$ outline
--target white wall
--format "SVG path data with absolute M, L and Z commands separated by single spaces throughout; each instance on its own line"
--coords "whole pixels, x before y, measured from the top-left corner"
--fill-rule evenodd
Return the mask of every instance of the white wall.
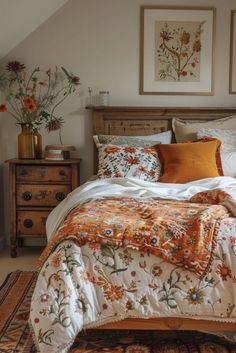
M 21 1 L 13 0 L 0 0 L 0 28 L 1 26 L 0 35 L 0 58 L 2 58 L 11 50 L 21 41 L 47 19 L 68 0 L 39 0 L 19 0 Z
M 230 25 L 230 9 L 236 9 L 236 0 L 183 0 L 179 1 L 167 0 L 70 0 L 54 15 L 23 41 L 0 62 L 2 68 L 8 60 L 21 60 L 30 70 L 36 66 L 46 69 L 55 65 L 64 66 L 69 70 L 80 76 L 81 80 L 80 92 L 79 96 L 70 97 L 61 108 L 61 112 L 66 121 L 63 131 L 63 142 L 74 144 L 78 150 L 75 155 L 83 157 L 82 170 L 82 181 L 92 174 L 92 125 L 90 113 L 84 110 L 88 86 L 92 87 L 94 93 L 107 88 L 110 92 L 110 105 L 147 106 L 220 106 L 236 107 L 236 95 L 228 95 L 229 77 L 229 47 Z M 140 5 L 159 5 L 216 6 L 215 78 L 215 96 L 142 96 L 138 94 L 139 84 L 139 47 Z M 5 115 L 2 122 L 2 128 L 0 134 L 0 146 L 2 162 L 17 155 L 16 138 L 18 130 L 11 117 Z M 44 130 L 43 135 L 44 144 L 58 143 L 57 133 L 48 134 Z

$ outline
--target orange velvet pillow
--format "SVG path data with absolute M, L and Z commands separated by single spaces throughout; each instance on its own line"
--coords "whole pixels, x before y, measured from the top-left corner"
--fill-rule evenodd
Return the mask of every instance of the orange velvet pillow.
M 157 146 L 160 160 L 162 164 L 162 175 L 159 180 L 160 182 L 175 183 L 184 183 L 205 178 L 216 177 L 222 175 L 221 168 L 217 166 L 216 157 L 218 153 L 221 143 L 218 139 L 213 139 L 211 140 L 202 140 L 194 142 L 173 144 L 161 144 Z

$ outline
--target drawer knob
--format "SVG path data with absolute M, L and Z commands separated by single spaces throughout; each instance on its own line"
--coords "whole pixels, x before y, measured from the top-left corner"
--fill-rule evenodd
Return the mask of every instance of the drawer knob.
M 60 170 L 59 173 L 60 176 L 65 176 L 66 175 L 64 170 Z
M 25 219 L 23 223 L 25 228 L 32 228 L 33 224 L 33 221 L 30 219 Z
M 64 200 L 65 196 L 66 195 L 62 192 L 57 192 L 55 196 L 55 197 L 57 201 L 61 201 Z
M 24 197 L 22 198 L 26 201 L 28 201 L 32 199 L 32 193 L 28 191 L 25 191 L 22 196 Z

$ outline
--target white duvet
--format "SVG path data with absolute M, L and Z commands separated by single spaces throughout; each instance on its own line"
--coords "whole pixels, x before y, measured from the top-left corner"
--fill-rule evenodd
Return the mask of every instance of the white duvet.
M 236 220 L 233 216 L 222 221 L 217 246 L 215 259 L 213 263 L 211 272 L 200 281 L 192 272 L 183 270 L 165 262 L 154 255 L 141 254 L 133 250 L 128 250 L 123 248 L 105 249 L 101 247 L 93 248 L 87 245 L 80 248 L 70 241 L 63 242 L 58 246 L 45 263 L 40 272 L 32 300 L 30 317 L 30 321 L 38 349 L 41 353 L 67 353 L 77 334 L 84 328 L 93 327 L 109 322 L 120 320 L 127 317 L 140 317 L 144 318 L 159 317 L 190 317 L 196 319 L 208 319 L 236 323 Z M 236 199 L 236 180 L 229 177 L 219 177 L 212 179 L 206 179 L 185 184 L 174 184 L 152 183 L 131 179 L 105 179 L 88 182 L 74 191 L 52 211 L 47 222 L 47 237 L 51 238 L 69 211 L 79 203 L 100 198 L 105 196 L 130 197 L 159 197 L 163 199 L 187 200 L 200 191 L 219 189 L 223 189 Z

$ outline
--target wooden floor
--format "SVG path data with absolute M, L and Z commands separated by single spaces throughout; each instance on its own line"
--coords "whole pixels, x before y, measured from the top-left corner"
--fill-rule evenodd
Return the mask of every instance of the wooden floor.
M 0 251 L 0 285 L 4 280 L 7 274 L 10 272 L 17 270 L 35 270 L 36 263 L 39 256 L 42 251 L 43 247 L 31 246 L 25 246 L 23 247 L 18 249 L 18 255 L 15 259 L 10 257 L 10 252 L 9 248 L 5 248 L 5 249 Z

